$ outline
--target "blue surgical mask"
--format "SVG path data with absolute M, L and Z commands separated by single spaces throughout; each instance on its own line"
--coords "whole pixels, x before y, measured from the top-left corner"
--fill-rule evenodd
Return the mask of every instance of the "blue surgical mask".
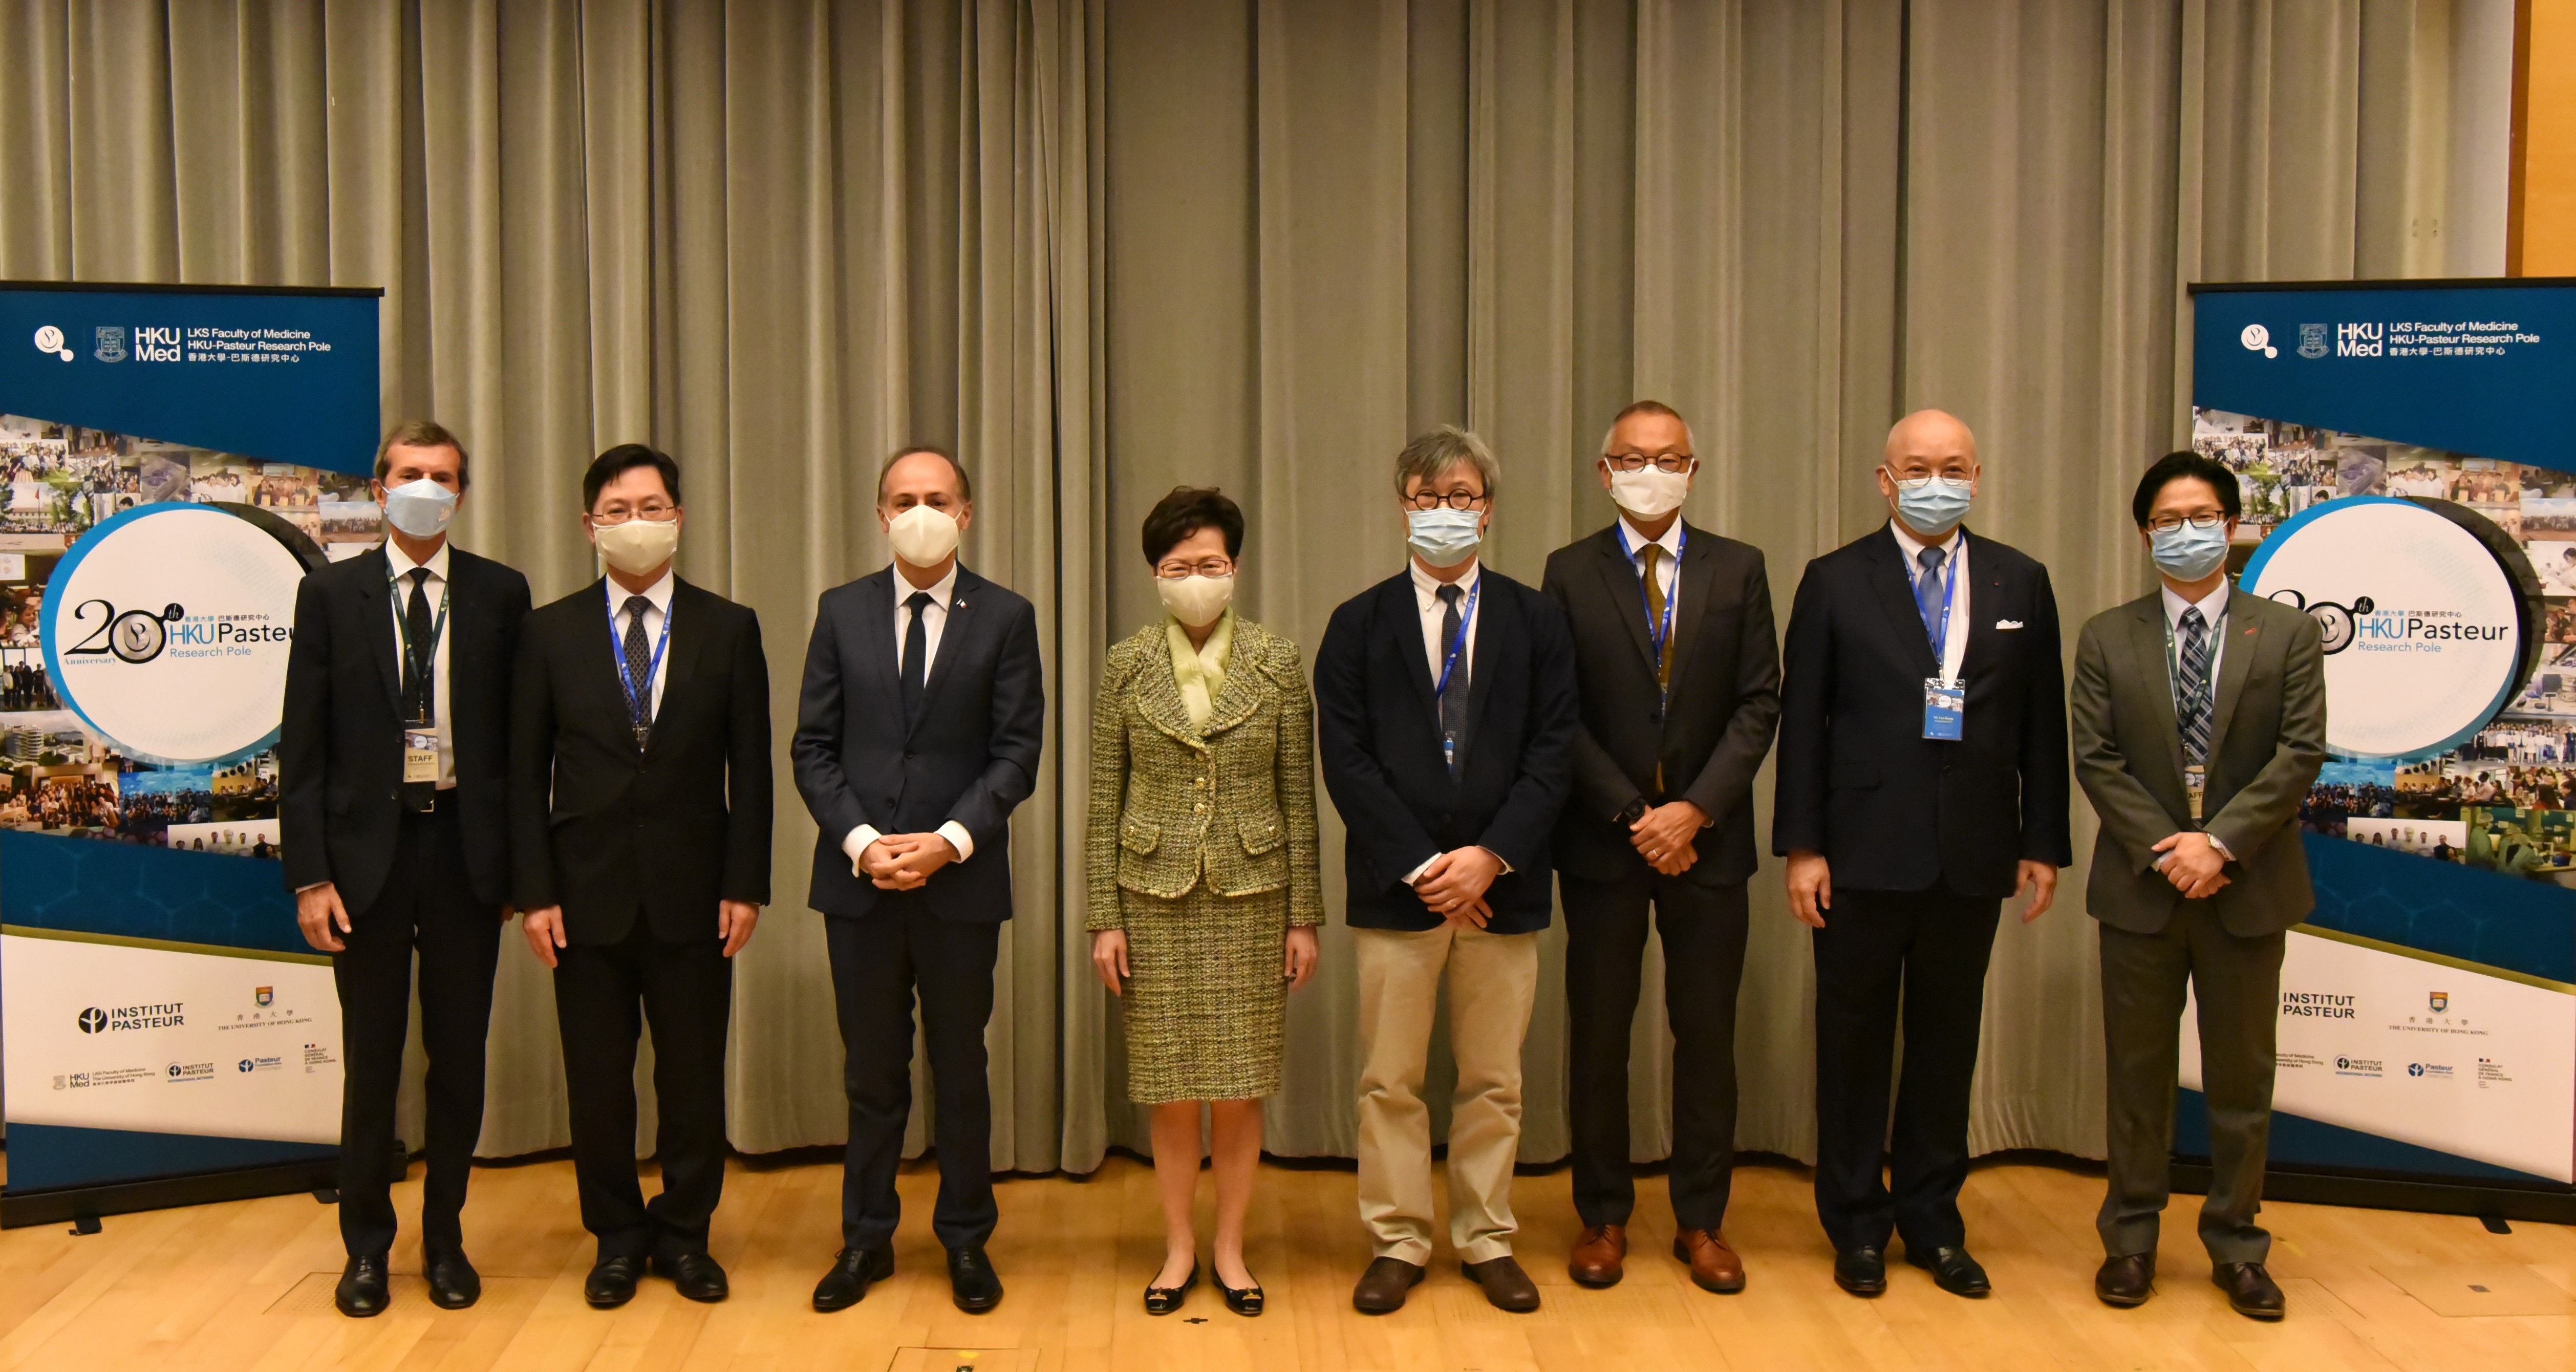
M 2150 534 L 2151 556 L 2160 570 L 2179 581 L 2196 583 L 2224 564 L 2230 546 L 2226 524 L 2222 521 L 2207 529 L 2199 529 L 2187 521 L 2171 530 L 2152 530 Z
M 1972 480 L 1940 476 L 1902 479 L 1889 475 L 1896 489 L 1896 511 L 1910 529 L 1935 536 L 1945 535 L 1963 519 L 1972 504 Z
M 1426 510 L 1407 510 L 1408 545 L 1427 565 L 1444 569 L 1459 564 L 1475 553 L 1480 541 L 1481 515 L 1479 511 L 1450 509 L 1444 506 Z
M 442 533 L 452 518 L 458 501 L 458 495 L 437 482 L 424 478 L 386 489 L 383 504 L 386 519 L 399 531 L 416 538 L 428 538 Z

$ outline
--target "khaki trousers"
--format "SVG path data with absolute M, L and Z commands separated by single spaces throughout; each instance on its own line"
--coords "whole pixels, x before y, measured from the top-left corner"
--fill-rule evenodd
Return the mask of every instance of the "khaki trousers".
M 1433 1250 L 1433 1203 L 1428 1109 L 1421 1097 L 1437 997 L 1444 973 L 1448 976 L 1451 1045 L 1458 1072 L 1447 1156 L 1452 1244 L 1462 1262 L 1475 1263 L 1509 1255 L 1516 1226 L 1509 1197 L 1522 1116 L 1522 1046 L 1534 1003 L 1538 965 L 1536 934 L 1500 935 L 1446 924 L 1429 932 L 1354 929 L 1360 981 L 1359 1006 L 1363 1066 L 1359 1105 L 1359 1208 L 1378 1255 L 1427 1267 Z

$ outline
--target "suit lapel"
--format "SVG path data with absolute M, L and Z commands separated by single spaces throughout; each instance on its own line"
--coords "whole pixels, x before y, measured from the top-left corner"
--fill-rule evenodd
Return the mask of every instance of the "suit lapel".
M 900 688 L 893 623 L 895 607 L 893 583 L 898 575 L 891 567 L 863 580 L 863 593 L 857 597 L 859 623 L 855 627 L 859 662 L 866 664 L 863 689 L 873 693 L 879 718 L 900 721 Z
M 960 565 L 952 588 L 946 618 L 941 628 L 939 646 L 932 658 L 923 689 L 924 708 L 920 717 L 925 720 L 930 713 L 925 703 L 935 697 L 950 673 L 950 667 L 965 648 L 967 637 L 979 621 L 980 608 L 985 598 L 981 593 L 984 582 Z M 914 720 L 909 728 L 917 730 L 921 720 Z
M 708 627 L 705 605 L 715 597 L 676 577 L 667 622 L 670 639 L 661 668 L 663 679 L 662 706 L 653 712 L 658 722 L 679 692 L 688 689 L 699 668 L 707 641 Z M 658 743 L 662 733 L 657 728 L 650 741 Z
M 1262 696 L 1253 663 L 1259 660 L 1262 650 L 1262 631 L 1238 616 L 1222 684 L 1211 703 L 1210 720 L 1200 734 L 1210 737 L 1241 724 L 1259 710 Z
M 1681 599 L 1677 608 L 1672 649 L 1672 674 L 1667 685 L 1667 695 L 1678 692 L 1691 657 L 1690 652 L 1714 593 L 1716 549 L 1705 544 L 1706 535 L 1684 523 L 1685 539 L 1678 577 Z
M 2176 709 L 2166 657 L 2163 609 L 2160 595 L 2153 595 L 2132 604 L 2129 633 L 2129 661 L 2125 666 L 2134 679 L 2150 684 L 2144 695 L 2172 776 L 2179 779 L 2184 765 Z
M 2224 645 L 2221 651 L 2217 689 L 2212 718 L 2209 754 L 2213 760 L 2221 755 L 2228 724 L 2254 666 L 2254 660 L 2261 644 L 2260 625 L 2253 617 L 2228 615 L 2223 622 Z M 2231 586 L 2230 599 L 2238 593 Z
M 1909 654 L 1928 678 L 1939 670 L 1905 566 L 1893 534 L 1885 526 L 1864 545 L 1871 567 L 1870 578 L 1897 637 L 1908 646 Z
M 1438 735 L 1438 713 L 1435 682 L 1430 672 L 1416 589 L 1409 569 L 1384 585 L 1382 607 L 1390 634 L 1435 739 Z
M 1144 661 L 1132 679 L 1136 710 L 1147 722 L 1186 746 L 1202 749 L 1206 746 L 1201 731 L 1192 725 L 1177 686 L 1166 632 L 1149 636 Z M 1234 674 L 1228 671 L 1229 689 Z
M 1469 653 L 1460 668 L 1470 671 L 1466 735 L 1460 740 L 1460 775 L 1464 774 L 1465 754 L 1477 737 L 1493 691 L 1493 681 L 1508 669 L 1505 661 L 1512 651 L 1512 645 L 1525 640 L 1524 625 L 1515 602 L 1499 594 L 1487 582 L 1490 573 L 1480 569 L 1479 584 L 1485 591 L 1479 594 L 1478 623 L 1471 627 Z
M 1966 642 L 1961 656 L 1960 676 L 1973 683 L 1987 673 L 2003 649 L 2002 637 L 2005 632 L 1994 627 L 2001 621 L 2001 607 L 2006 603 L 1999 559 L 1975 553 L 1970 547 L 1971 535 L 1962 528 L 1959 547 L 1967 551 L 1968 599 L 1963 611 L 1954 604 L 1954 613 L 1965 613 L 1968 620 Z
M 1655 668 L 1655 657 L 1638 573 L 1625 551 L 1619 526 L 1615 523 L 1597 537 L 1601 558 L 1599 566 L 1603 584 L 1616 615 L 1625 626 L 1632 643 L 1651 674 Z
M 376 661 L 390 703 L 399 714 L 401 707 L 401 672 L 399 662 L 400 648 L 391 619 L 390 564 L 380 548 L 364 556 L 370 560 L 369 574 L 362 578 L 360 591 L 369 653 Z

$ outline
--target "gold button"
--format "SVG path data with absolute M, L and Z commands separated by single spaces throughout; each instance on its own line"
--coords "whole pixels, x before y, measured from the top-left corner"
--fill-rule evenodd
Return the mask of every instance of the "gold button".
M 1207 804 L 1203 802 L 1194 807 L 1194 813 L 1203 814 L 1207 812 L 1208 808 Z

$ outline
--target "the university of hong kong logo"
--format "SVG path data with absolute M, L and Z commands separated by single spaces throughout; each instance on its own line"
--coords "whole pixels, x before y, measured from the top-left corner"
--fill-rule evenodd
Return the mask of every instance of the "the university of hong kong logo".
M 2298 355 L 2305 359 L 2313 360 L 2325 357 L 2330 350 L 2327 325 L 2322 323 L 2303 323 L 2299 326 L 2300 336 Z
M 100 361 L 106 363 L 118 363 L 127 360 L 128 355 L 125 326 L 96 326 L 94 356 Z
M 273 987 L 262 986 L 255 989 L 254 997 L 256 1005 L 264 1008 L 270 1006 L 273 1002 L 274 996 Z
M 2434 1013 L 2441 1013 L 2447 1010 L 2450 998 L 2447 992 L 2435 991 L 2429 993 L 2429 1000 L 2430 1010 Z

